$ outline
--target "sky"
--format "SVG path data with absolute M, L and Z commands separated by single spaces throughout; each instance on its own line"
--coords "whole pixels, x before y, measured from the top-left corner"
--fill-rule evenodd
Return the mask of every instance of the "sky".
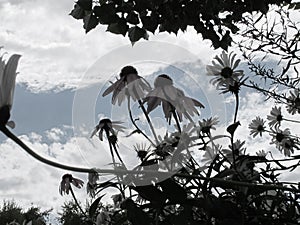
M 141 75 L 145 76 L 151 84 L 158 74 L 164 73 L 171 74 L 176 84 L 190 96 L 196 96 L 206 107 L 201 113 L 201 118 L 207 118 L 216 114 L 221 120 L 220 129 L 216 133 L 222 133 L 232 118 L 233 100 L 219 94 L 209 83 L 209 79 L 205 74 L 205 67 L 220 50 L 213 50 L 209 41 L 203 41 L 200 35 L 190 29 L 185 33 L 180 33 L 176 36 L 164 33 L 150 36 L 150 41 L 142 41 L 132 46 L 127 38 L 105 32 L 105 27 L 98 27 L 86 35 L 81 22 L 68 15 L 73 7 L 74 1 L 64 0 L 16 0 L 6 1 L 0 0 L 0 44 L 9 55 L 17 53 L 22 55 L 18 68 L 17 83 L 11 118 L 15 121 L 16 127 L 13 132 L 40 155 L 58 162 L 90 168 L 95 167 L 106 168 L 110 159 L 106 143 L 100 142 L 97 138 L 89 139 L 90 135 L 99 119 L 108 116 L 115 120 L 122 120 L 128 128 L 127 135 L 132 128 L 125 113 L 126 107 L 110 106 L 110 96 L 102 99 L 101 95 L 110 82 L 114 81 L 121 68 L 126 65 L 134 65 Z M 0 200 L 14 199 L 24 205 L 34 204 L 46 209 L 53 208 L 56 214 L 65 200 L 70 200 L 71 196 L 59 196 L 58 189 L 62 175 L 69 172 L 47 166 L 35 160 L 11 141 L 0 135 Z M 266 103 L 258 93 L 246 92 L 242 95 L 239 118 L 241 125 L 239 138 L 247 141 L 252 152 L 264 148 L 266 142 L 270 143 L 268 138 L 263 138 L 253 146 L 253 140 L 249 136 L 248 123 L 257 116 L 266 117 L 273 106 L 273 102 Z M 132 165 L 136 162 L 136 157 L 132 150 L 132 145 L 137 141 L 143 141 L 141 137 L 125 139 L 125 134 L 119 138 L 123 149 L 122 153 L 126 162 Z M 167 126 L 158 112 L 153 115 L 154 126 L 163 134 Z M 82 202 L 87 197 L 85 188 L 76 191 Z M 87 181 L 87 175 L 72 173 L 74 176 Z

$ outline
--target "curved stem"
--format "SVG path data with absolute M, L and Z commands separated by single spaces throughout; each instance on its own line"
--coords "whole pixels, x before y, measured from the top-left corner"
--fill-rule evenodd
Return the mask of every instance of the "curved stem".
M 109 138 L 109 133 L 107 129 L 105 130 L 107 138 L 109 145 L 110 151 L 112 158 L 114 169 L 116 166 L 116 164 L 113 151 L 111 144 L 112 145 Z
M 206 180 L 207 178 L 194 175 L 178 173 L 166 172 L 162 172 L 153 170 L 145 170 L 141 171 L 133 170 L 121 170 L 103 169 L 91 168 L 93 169 L 86 168 L 74 167 L 54 162 L 50 160 L 46 159 L 41 156 L 37 154 L 26 145 L 17 137 L 12 133 L 5 127 L 1 126 L 0 129 L 4 134 L 15 142 L 26 151 L 26 152 L 39 161 L 51 166 L 62 169 L 77 172 L 88 173 L 97 171 L 96 172 L 104 174 L 121 174 L 125 175 L 132 174 L 132 175 L 137 174 L 158 175 L 170 176 L 175 176 L 177 177 L 201 180 Z M 209 178 L 210 181 L 219 184 L 233 184 L 239 186 L 258 188 L 263 188 L 267 190 L 277 190 L 275 189 L 281 190 L 292 191 L 290 192 L 300 193 L 300 189 L 295 189 L 287 187 L 280 185 L 271 185 L 251 183 L 238 181 L 226 180 L 219 178 Z
M 290 119 L 283 118 L 283 120 L 290 122 L 299 123 L 300 123 L 300 121 L 298 121 Z
M 234 118 L 234 123 L 238 122 L 236 121 L 237 119 L 237 115 L 239 107 L 239 98 L 238 93 L 235 94 L 236 100 L 236 104 Z
M 181 133 L 182 131 L 181 132 L 181 127 L 179 121 L 179 120 L 175 111 L 175 110 L 176 109 L 172 110 L 172 113 L 174 118 L 179 132 Z
M 132 113 L 130 107 L 130 99 L 128 96 L 128 108 L 129 116 L 131 121 L 134 126 L 138 131 L 140 133 L 154 146 L 155 146 L 155 145 L 151 139 L 139 128 L 135 122 L 135 120 L 133 118 Z
M 93 169 L 76 167 L 66 165 L 55 162 L 52 161 L 45 158 L 44 158 L 36 153 L 31 149 L 22 141 L 9 130 L 5 126 L 1 126 L 0 129 L 6 136 L 12 140 L 28 153 L 30 155 L 34 158 L 41 162 L 54 167 L 66 170 L 71 170 L 69 171 L 88 173 L 93 172 Z
M 149 125 L 155 139 L 157 144 L 159 143 L 156 133 L 150 118 L 141 100 L 138 100 L 138 102 L 144 114 Z
M 86 218 L 87 216 L 85 212 L 84 212 L 79 203 L 77 200 L 77 199 L 71 186 L 70 185 L 70 190 L 73 198 L 75 202 L 75 203 L 81 212 Z

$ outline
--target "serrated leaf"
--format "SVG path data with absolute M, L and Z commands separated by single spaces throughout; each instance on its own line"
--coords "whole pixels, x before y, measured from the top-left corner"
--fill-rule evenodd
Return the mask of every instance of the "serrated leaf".
M 86 15 L 83 19 L 84 24 L 83 26 L 87 34 L 90 30 L 91 30 L 95 28 L 98 24 L 99 23 L 97 17 L 92 14 L 90 14 Z
M 85 15 L 85 10 L 81 8 L 77 3 L 76 5 L 75 3 L 74 8 L 70 13 L 69 15 L 70 15 L 74 18 L 78 20 L 79 19 L 83 19 Z
M 90 218 L 94 218 L 92 217 L 94 216 L 100 201 L 105 194 L 102 195 L 95 200 L 91 205 L 89 209 L 89 214 Z
M 148 39 L 147 38 L 147 33 L 145 29 L 143 28 L 137 27 L 139 26 L 135 26 L 130 28 L 129 27 L 128 34 L 130 40 L 133 44 L 138 41 L 142 38 Z

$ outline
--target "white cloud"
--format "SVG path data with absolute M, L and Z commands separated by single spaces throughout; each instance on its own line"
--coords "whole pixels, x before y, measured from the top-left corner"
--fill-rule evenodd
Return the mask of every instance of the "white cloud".
M 9 53 L 19 53 L 23 55 L 19 68 L 20 73 L 17 79 L 18 82 L 25 83 L 29 89 L 35 92 L 53 90 L 59 91 L 68 88 L 74 88 L 82 81 L 81 78 L 89 67 L 98 59 L 113 51 L 119 47 L 130 44 L 129 40 L 120 35 L 115 35 L 105 31 L 105 26 L 99 26 L 88 34 L 85 33 L 82 27 L 82 21 L 77 21 L 68 15 L 73 7 L 74 2 L 54 0 L 34 0 L 30 1 L 11 1 L 0 4 L 0 14 L 2 15 L 0 25 L 0 42 Z M 149 39 L 153 41 L 161 41 L 179 46 L 181 46 L 207 62 L 214 51 L 209 47 L 210 43 L 202 40 L 201 36 L 189 28 L 187 33 L 180 32 L 176 37 L 165 33 L 155 35 Z M 107 64 L 103 71 L 96 71 L 95 77 L 103 76 L 109 78 L 112 72 L 120 68 L 111 68 Z M 147 69 L 141 67 L 141 74 L 148 73 L 153 71 L 153 65 Z M 133 47 L 129 47 L 126 51 L 135 50 L 139 43 Z M 161 62 L 158 61 L 156 67 L 159 67 Z M 147 52 L 141 52 L 141 56 Z M 123 53 L 121 57 L 127 57 Z M 110 73 L 103 73 L 110 70 Z M 137 63 L 132 61 L 129 63 Z

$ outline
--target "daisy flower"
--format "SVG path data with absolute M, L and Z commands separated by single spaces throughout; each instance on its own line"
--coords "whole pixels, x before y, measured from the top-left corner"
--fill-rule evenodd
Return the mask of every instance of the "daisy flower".
M 258 150 L 260 151 L 256 152 L 256 155 L 262 157 L 266 157 L 268 153 L 266 152 L 264 151 L 266 150 Z
M 217 117 L 212 117 L 208 119 L 204 119 L 201 121 L 199 121 L 200 131 L 202 131 L 204 133 L 209 134 L 211 131 L 211 129 L 216 130 L 215 125 L 219 124 L 217 123 L 219 122 Z
M 70 174 L 65 174 L 64 176 L 63 174 L 62 180 L 60 184 L 59 191 L 59 192 L 62 196 L 64 193 L 69 194 L 69 192 L 71 189 L 71 184 L 78 188 L 81 188 L 83 186 L 84 182 L 82 180 L 75 178 Z
M 294 148 L 299 149 L 299 148 L 296 143 L 290 136 L 290 130 L 287 128 L 284 130 L 283 131 L 278 128 L 275 129 L 277 130 L 272 130 L 272 133 L 270 134 L 272 137 L 272 139 L 270 144 L 275 144 L 277 149 L 281 152 L 283 152 L 285 156 L 290 156 L 290 154 L 294 152 Z
M 146 147 L 146 144 L 142 143 L 143 144 L 137 144 L 134 146 L 133 146 L 135 151 L 137 152 L 137 157 L 142 161 L 144 160 L 148 153 L 151 147 L 151 146 Z
M 18 64 L 18 62 L 21 56 L 16 54 L 14 54 L 9 58 L 7 62 L 3 59 L 3 54 L 0 58 L 0 113 L 1 117 L 0 118 L 0 126 L 4 126 L 7 125 L 14 129 L 15 125 L 13 121 L 8 121 L 10 117 L 10 111 L 12 107 L 14 94 L 16 77 L 17 73 L 16 72 Z
M 88 181 L 86 189 L 87 189 L 87 193 L 92 197 L 96 196 L 95 195 L 95 189 L 97 185 L 97 182 L 99 178 L 99 174 L 96 172 L 90 172 L 88 175 Z
M 245 154 L 246 150 L 247 149 L 243 147 L 245 143 L 245 141 L 241 142 L 243 141 L 238 140 L 237 141 L 233 143 L 233 147 L 232 145 L 229 145 L 229 149 L 223 149 L 222 151 L 227 159 L 232 162 L 233 161 L 233 157 L 232 152 L 237 158 L 240 154 L 241 155 Z
M 167 74 L 163 74 L 158 76 L 155 80 L 154 85 L 154 89 L 148 93 L 144 100 L 148 105 L 147 109 L 147 113 L 149 113 L 153 110 L 160 105 L 162 105 L 163 111 L 166 119 L 170 122 L 173 113 L 176 112 L 178 116 L 180 121 L 182 121 L 182 117 L 190 118 L 190 116 L 199 115 L 199 113 L 196 107 L 204 108 L 204 106 L 198 101 L 192 98 L 185 96 L 184 92 L 173 85 L 173 80 Z
M 294 92 L 295 93 L 291 92 L 290 91 L 290 96 L 288 98 L 287 104 L 288 103 L 286 107 L 288 112 L 293 115 L 296 113 L 300 113 L 300 101 L 299 90 L 297 89 L 295 89 Z
M 266 128 L 264 124 L 265 124 L 265 121 L 261 118 L 257 116 L 255 119 L 253 119 L 249 125 L 250 133 L 251 136 L 252 134 L 254 138 L 255 137 L 259 134 L 261 136 L 263 135 L 261 134 L 265 131 L 265 127 Z
M 115 104 L 114 105 L 118 102 L 119 107 L 128 95 L 130 97 L 135 101 L 140 100 L 145 97 L 146 93 L 150 91 L 151 87 L 146 80 L 139 76 L 137 70 L 132 66 L 126 66 L 121 70 L 120 75 L 120 79 L 117 79 L 117 81 L 111 84 L 111 86 L 106 89 L 102 95 L 103 97 L 111 93 L 112 93 L 112 104 Z
M 239 81 L 239 77 L 243 75 L 243 70 L 236 70 L 241 60 L 239 60 L 241 59 L 235 60 L 236 55 L 232 52 L 228 55 L 224 50 L 220 56 L 216 56 L 214 60 L 212 61 L 212 65 L 207 65 L 206 69 L 209 76 L 213 76 L 215 77 L 211 80 L 212 84 L 217 86 L 217 89 L 225 85 L 234 83 L 234 81 Z
M 100 140 L 103 141 L 103 134 L 104 130 L 108 135 L 112 134 L 111 135 L 116 137 L 116 131 L 124 132 L 125 127 L 121 125 L 119 125 L 123 123 L 124 122 L 118 121 L 112 121 L 109 119 L 104 119 L 100 120 L 98 125 L 96 126 L 91 135 L 91 138 L 99 131 L 98 135 Z M 108 136 L 107 138 L 109 138 Z
M 267 119 L 271 121 L 268 123 L 270 127 L 273 127 L 274 125 L 275 128 L 280 126 L 280 124 L 283 119 L 283 117 L 281 111 L 281 107 L 275 107 L 277 106 L 273 107 L 270 113 L 271 114 L 267 116 Z

